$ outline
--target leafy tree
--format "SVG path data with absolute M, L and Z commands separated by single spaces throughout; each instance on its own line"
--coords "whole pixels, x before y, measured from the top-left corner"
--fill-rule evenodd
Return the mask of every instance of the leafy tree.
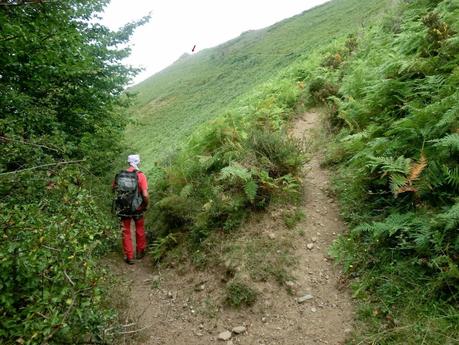
M 123 89 L 137 70 L 123 65 L 122 61 L 129 53 L 128 41 L 135 29 L 147 21 L 148 17 L 126 25 L 118 31 L 112 31 L 100 24 L 100 14 L 109 1 L 105 0 L 74 0 L 68 1 L 1 1 L 0 8 L 0 197 L 2 240 L 0 247 L 0 342 L 26 344 L 75 342 L 79 339 L 104 340 L 103 326 L 112 316 L 103 306 L 101 273 L 97 266 L 97 258 L 106 243 L 113 235 L 113 225 L 107 218 L 103 205 L 104 193 L 99 185 L 118 153 L 125 121 L 122 108 L 128 104 L 129 97 L 123 95 Z

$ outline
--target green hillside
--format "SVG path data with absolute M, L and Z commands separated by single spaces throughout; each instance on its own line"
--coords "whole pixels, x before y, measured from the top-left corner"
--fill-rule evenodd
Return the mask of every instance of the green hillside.
M 266 208 L 282 199 L 294 203 L 301 191 L 301 167 L 306 156 L 301 148 L 286 136 L 286 129 L 295 114 L 310 106 L 323 106 L 329 128 L 326 161 L 333 173 L 335 191 L 340 203 L 341 212 L 349 227 L 348 235 L 338 238 L 330 252 L 344 267 L 345 277 L 357 300 L 358 322 L 350 344 L 457 344 L 459 332 L 458 291 L 459 281 L 459 203 L 458 127 L 459 2 L 455 0 L 390 1 L 335 1 L 260 31 L 249 32 L 228 43 L 193 56 L 185 56 L 174 65 L 134 88 L 139 92 L 138 104 L 132 110 L 139 123 L 129 129 L 128 135 L 147 162 L 147 167 L 187 140 L 182 149 L 157 167 L 153 187 L 153 204 L 148 217 L 158 237 L 151 250 L 155 260 L 186 259 L 201 268 L 220 266 L 238 249 L 232 247 L 231 236 L 239 237 L 238 230 L 249 214 Z M 288 276 L 288 264 L 280 257 L 289 251 L 263 249 L 267 258 L 265 279 L 284 284 Z M 232 282 L 251 292 L 251 272 L 233 273 Z M 216 258 L 214 249 L 222 243 L 229 249 Z
M 188 137 L 198 125 L 223 113 L 226 108 L 257 85 L 269 79 L 301 57 L 305 58 L 315 49 L 331 42 L 338 37 L 343 37 L 367 24 L 385 8 L 390 1 L 372 0 L 335 0 L 261 30 L 245 32 L 238 37 L 217 47 L 204 50 L 192 56 L 185 55 L 169 67 L 132 88 L 138 95 L 133 111 L 136 124 L 129 127 L 127 135 L 130 144 L 145 157 L 146 168 L 151 167 L 151 160 L 158 160 Z
M 304 228 L 316 232 L 317 220 L 304 201 L 319 187 L 330 203 L 336 200 L 347 228 L 327 251 L 343 271 L 337 284 L 353 292 L 355 324 L 348 334 L 347 344 L 408 345 L 457 345 L 459 340 L 459 0 L 336 0 L 262 30 L 248 32 L 220 46 L 181 59 L 163 71 L 131 89 L 139 94 L 131 109 L 124 90 L 136 70 L 122 65 L 122 58 L 129 55 L 128 40 L 136 28 L 148 20 L 148 16 L 113 32 L 98 23 L 106 0 L 38 1 L 1 1 L 0 14 L 0 66 L 0 197 L 2 240 L 0 247 L 0 344 L 38 345 L 133 343 L 123 336 L 137 334 L 146 328 L 157 331 L 152 323 L 146 327 L 118 313 L 133 286 L 121 269 L 127 290 L 107 270 L 106 256 L 119 244 L 119 220 L 109 214 L 112 197 L 109 186 L 124 144 L 118 139 L 124 135 L 141 154 L 149 177 L 151 202 L 145 217 L 150 236 L 148 258 L 173 279 L 187 270 L 209 288 L 204 291 L 185 278 L 190 289 L 205 298 L 212 288 L 219 300 L 209 302 L 207 317 L 214 318 L 213 310 L 231 310 L 224 327 L 240 318 L 259 342 L 263 339 L 251 328 L 258 312 L 268 316 L 262 299 L 275 299 L 273 283 L 293 294 L 294 270 L 299 267 L 294 250 L 309 255 Z M 303 144 L 289 135 L 294 120 L 323 112 L 323 121 Z M 306 162 L 313 154 L 329 172 L 331 188 L 310 181 L 304 186 Z M 169 296 L 168 286 L 161 287 L 151 279 L 142 279 L 143 269 L 133 273 L 138 283 L 157 290 L 169 309 L 183 310 Z M 293 337 L 302 332 L 301 323 L 308 322 L 321 333 L 319 309 L 315 315 L 298 313 L 298 323 L 292 323 Z M 280 224 L 261 229 L 242 226 L 265 217 Z M 318 295 L 313 298 L 333 314 L 344 311 Z M 263 330 L 276 330 L 272 318 L 258 318 Z M 199 305 L 182 288 L 179 293 L 187 300 L 186 308 Z M 304 287 L 316 282 L 314 275 L 304 274 Z M 301 224 L 302 219 L 315 221 L 314 227 Z M 323 234 L 334 228 L 319 223 Z M 217 331 L 220 326 L 212 321 L 212 327 L 200 329 Z M 232 307 L 249 317 L 235 317 Z M 141 301 L 139 308 L 158 307 Z M 127 111 L 134 121 L 126 128 Z M 210 277 L 203 282 L 199 269 Z M 196 327 L 203 320 L 195 314 Z M 179 318 L 182 326 L 191 319 Z M 331 212 L 320 212 L 326 220 Z

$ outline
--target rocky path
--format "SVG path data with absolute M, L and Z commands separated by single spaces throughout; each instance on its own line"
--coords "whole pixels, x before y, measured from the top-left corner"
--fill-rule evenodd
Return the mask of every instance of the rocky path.
M 331 243 L 344 228 L 334 201 L 328 194 L 329 179 L 327 171 L 320 167 L 321 156 L 320 151 L 304 166 L 305 180 L 305 191 L 304 212 L 307 218 L 298 225 L 302 231 L 302 236 L 295 237 L 292 244 L 298 263 L 293 273 L 295 279 L 287 282 L 285 286 L 268 282 L 257 284 L 261 296 L 252 308 L 237 310 L 221 307 L 223 284 L 215 274 L 196 270 L 191 266 L 162 269 L 153 266 L 147 258 L 133 266 L 125 265 L 120 258 L 113 258 L 109 264 L 122 277 L 121 288 L 128 304 L 125 316 L 126 329 L 119 339 L 120 344 L 139 345 L 192 345 L 219 344 L 276 345 L 343 344 L 348 333 L 352 331 L 353 310 L 348 292 L 339 288 L 339 274 L 328 257 L 327 250 Z M 255 224 L 248 224 L 249 230 L 265 236 L 289 239 L 292 235 L 273 210 Z M 319 131 L 321 124 L 321 114 L 310 111 L 297 120 L 291 134 L 300 139 L 314 138 L 314 131 Z

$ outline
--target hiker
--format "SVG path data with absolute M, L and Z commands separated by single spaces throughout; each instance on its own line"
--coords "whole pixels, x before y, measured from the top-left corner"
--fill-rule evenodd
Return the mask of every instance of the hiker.
M 127 161 L 129 165 L 127 169 L 122 171 L 117 174 L 113 183 L 112 187 L 116 194 L 114 202 L 114 210 L 121 221 L 123 250 L 125 257 L 125 262 L 130 265 L 134 264 L 134 255 L 131 234 L 131 221 L 134 220 L 136 231 L 136 258 L 140 259 L 144 257 L 146 248 L 146 239 L 144 225 L 144 217 L 143 213 L 146 211 L 149 201 L 147 180 L 145 174 L 139 170 L 140 159 L 139 155 L 129 155 Z

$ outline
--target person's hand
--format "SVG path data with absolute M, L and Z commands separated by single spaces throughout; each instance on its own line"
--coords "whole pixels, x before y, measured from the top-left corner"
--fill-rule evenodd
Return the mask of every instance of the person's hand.
M 136 210 L 136 212 L 143 212 L 147 210 L 147 205 L 143 205 L 145 204 L 143 202 Z

